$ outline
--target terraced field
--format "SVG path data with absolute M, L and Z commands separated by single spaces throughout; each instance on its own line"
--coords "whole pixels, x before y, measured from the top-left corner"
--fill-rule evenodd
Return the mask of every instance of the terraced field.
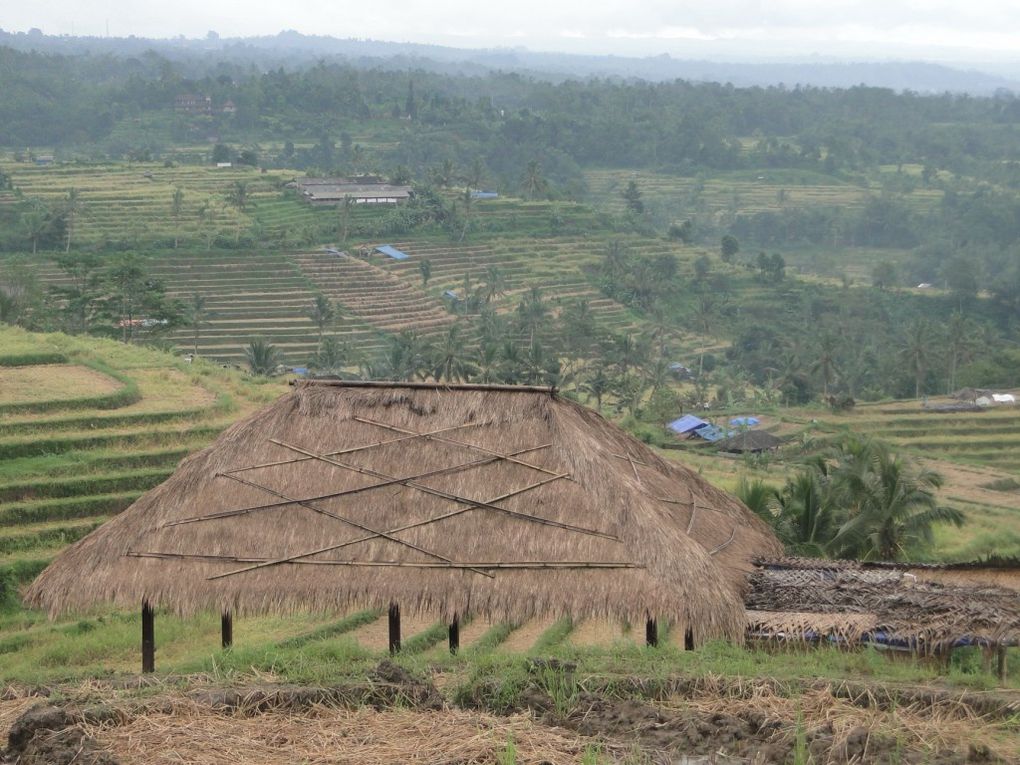
M 244 166 L 221 168 L 194 165 L 167 167 L 160 163 L 115 163 L 100 165 L 64 164 L 49 166 L 4 162 L 1 168 L 11 176 L 15 188 L 28 197 L 34 197 L 54 206 L 62 205 L 72 187 L 78 192 L 82 210 L 75 220 L 73 240 L 78 245 L 126 244 L 134 246 L 155 241 L 173 244 L 175 238 L 188 242 L 235 237 L 252 226 L 251 212 L 260 205 L 280 198 L 278 187 L 284 177 L 261 173 L 255 168 Z M 246 183 L 248 203 L 244 212 L 228 203 L 227 196 L 236 182 Z M 173 196 L 177 188 L 183 193 L 179 212 L 174 213 Z
M 279 386 L 256 388 L 233 374 L 202 363 L 190 366 L 166 354 L 129 347 L 110 341 L 80 340 L 60 335 L 35 336 L 10 328 L 0 328 L 0 543 L 0 590 L 6 576 L 18 582 L 33 575 L 60 549 L 127 507 L 141 493 L 164 480 L 183 457 L 205 445 L 224 427 L 280 390 Z
M 771 171 L 743 172 L 703 179 L 642 171 L 604 169 L 587 171 L 585 175 L 589 189 L 589 200 L 599 208 L 615 213 L 624 213 L 627 204 L 622 195 L 630 180 L 636 182 L 647 208 L 653 211 L 663 208 L 675 209 L 674 217 L 679 217 L 684 210 L 716 215 L 725 213 L 745 215 L 768 211 L 776 212 L 786 207 L 837 207 L 852 209 L 863 207 L 869 197 L 880 193 L 880 187 L 864 187 L 846 183 L 815 173 L 788 171 Z M 904 196 L 905 201 L 919 211 L 926 211 L 941 200 L 941 191 L 920 188 Z
M 386 270 L 365 259 L 319 251 L 294 255 L 293 259 L 306 279 L 320 292 L 334 300 L 359 320 L 383 332 L 398 332 L 412 329 L 421 336 L 438 334 L 455 321 L 455 317 L 447 311 L 439 300 L 428 295 L 411 281 L 398 279 Z

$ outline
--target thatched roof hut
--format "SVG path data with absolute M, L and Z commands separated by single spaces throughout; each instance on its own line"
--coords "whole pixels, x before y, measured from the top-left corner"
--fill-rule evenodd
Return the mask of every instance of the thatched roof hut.
M 721 451 L 740 453 L 753 453 L 773 450 L 779 447 L 782 443 L 781 439 L 767 431 L 749 430 L 734 435 L 716 442 L 716 447 Z
M 742 598 L 753 557 L 781 554 L 781 547 L 767 526 L 736 500 L 680 465 L 665 460 L 593 412 L 543 389 L 495 386 L 315 381 L 301 383 L 267 408 L 232 426 L 209 447 L 185 460 L 166 482 L 144 495 L 126 511 L 62 553 L 29 588 L 27 601 L 54 614 L 110 603 L 136 608 L 142 601 L 182 614 L 215 609 L 243 614 L 311 609 L 329 611 L 397 603 L 406 611 L 430 611 L 449 619 L 474 613 L 517 622 L 541 613 L 638 621 L 652 615 L 689 631 L 696 642 L 718 636 L 741 637 L 744 626 Z

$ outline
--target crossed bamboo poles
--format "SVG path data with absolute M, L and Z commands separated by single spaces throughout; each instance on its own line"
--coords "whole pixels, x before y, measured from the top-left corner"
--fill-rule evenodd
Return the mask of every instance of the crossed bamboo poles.
M 550 447 L 548 443 L 507 453 L 498 452 L 444 435 L 455 431 L 491 423 L 468 423 L 425 432 L 417 432 L 367 418 L 353 417 L 356 421 L 401 434 L 397 437 L 370 444 L 322 454 L 276 439 L 268 439 L 271 443 L 301 455 L 300 457 L 248 466 L 218 473 L 216 477 L 224 477 L 277 497 L 278 501 L 166 522 L 162 528 L 235 517 L 291 505 L 298 505 L 366 532 L 364 536 L 293 555 L 273 559 L 247 558 L 232 556 L 152 552 L 128 552 L 131 557 L 171 558 L 233 562 L 250 564 L 211 576 L 207 580 L 217 580 L 256 570 L 287 564 L 389 566 L 464 569 L 485 577 L 494 578 L 486 569 L 515 568 L 635 568 L 636 564 L 611 561 L 536 561 L 461 563 L 393 535 L 430 524 L 477 509 L 494 511 L 527 521 L 619 542 L 619 537 L 598 530 L 523 513 L 495 504 L 559 480 L 573 480 L 568 473 L 560 473 L 523 460 L 520 456 Z M 315 505 L 314 502 L 375 490 L 394 485 L 402 485 L 460 505 L 457 509 L 420 521 L 381 531 Z M 485 455 L 479 459 L 410 476 L 400 477 L 341 461 L 337 457 L 415 439 L 436 441 L 470 450 Z M 237 475 L 255 469 L 293 464 L 313 460 L 380 479 L 378 483 L 305 498 L 295 498 Z M 420 483 L 425 479 L 464 471 L 502 461 L 510 462 L 546 474 L 543 479 L 487 500 L 476 500 Z M 404 563 L 396 561 L 369 561 L 307 560 L 315 555 L 338 550 L 377 538 L 387 539 L 433 559 L 431 563 Z

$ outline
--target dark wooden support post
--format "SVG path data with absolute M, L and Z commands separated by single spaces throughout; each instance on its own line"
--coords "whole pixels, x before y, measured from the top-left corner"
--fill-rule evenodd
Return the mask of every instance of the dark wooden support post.
M 147 601 L 143 601 L 142 610 L 142 673 L 154 673 L 155 640 L 154 625 L 154 610 Z
M 657 623 L 654 618 L 648 618 L 646 625 L 646 645 L 650 647 L 654 647 L 658 645 L 658 636 Z
M 226 649 L 231 647 L 233 642 L 233 627 L 232 614 L 230 610 L 224 610 L 221 615 L 221 640 L 222 648 Z
M 1007 674 L 1007 646 L 1003 644 L 999 644 L 997 647 L 996 656 L 996 671 L 997 677 L 1000 683 L 1005 683 Z
M 684 637 L 684 651 L 690 651 L 694 650 L 694 642 L 693 633 L 691 629 L 686 629 Z
M 451 655 L 456 655 L 459 650 L 459 619 L 457 615 L 454 615 L 453 619 L 449 625 L 448 636 L 449 644 L 449 648 Z
M 400 651 L 401 642 L 400 610 L 398 604 L 391 603 L 388 614 L 389 644 L 389 651 L 391 655 Z

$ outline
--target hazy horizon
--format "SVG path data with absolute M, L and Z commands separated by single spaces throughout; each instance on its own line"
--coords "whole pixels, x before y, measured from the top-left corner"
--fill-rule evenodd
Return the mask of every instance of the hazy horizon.
M 667 54 L 674 57 L 740 61 L 766 60 L 883 61 L 921 60 L 966 65 L 1020 61 L 1020 14 L 1011 13 L 1010 4 L 997 0 L 971 3 L 964 7 L 947 0 L 883 2 L 838 0 L 824 4 L 795 0 L 771 1 L 767 10 L 753 0 L 695 1 L 680 7 L 663 0 L 642 0 L 627 4 L 615 0 L 592 7 L 570 2 L 552 4 L 526 0 L 511 7 L 450 0 L 438 3 L 404 2 L 382 7 L 338 9 L 319 0 L 298 0 L 285 6 L 228 0 L 184 1 L 160 9 L 124 0 L 42 0 L 19 7 L 11 5 L 0 11 L 0 28 L 10 32 L 26 32 L 36 27 L 48 35 L 71 35 L 85 37 L 202 38 L 211 30 L 226 38 L 269 36 L 291 30 L 310 35 L 471 48 L 525 48 L 530 51 L 646 57 Z

